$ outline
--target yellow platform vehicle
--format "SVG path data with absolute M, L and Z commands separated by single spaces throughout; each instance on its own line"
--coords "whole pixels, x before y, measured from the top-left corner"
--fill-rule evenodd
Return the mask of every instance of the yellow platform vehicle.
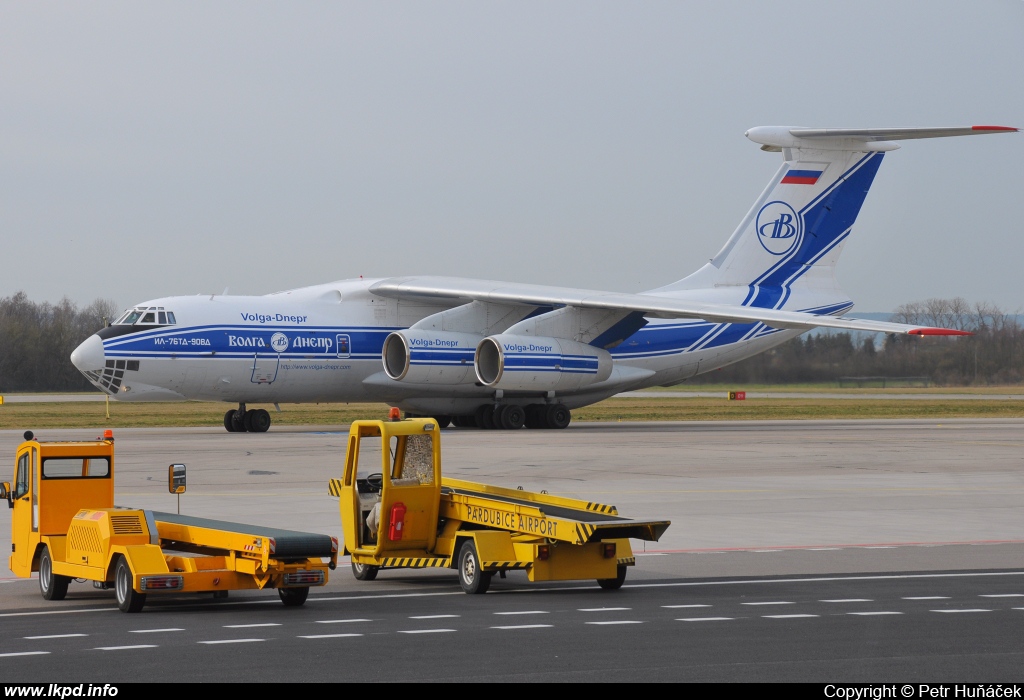
M 333 537 L 114 506 L 114 440 L 109 430 L 103 438 L 84 442 L 42 442 L 28 432 L 16 452 L 14 486 L 6 482 L 0 485 L 0 495 L 12 509 L 12 544 L 9 566 L 16 576 L 27 577 L 38 571 L 41 594 L 47 600 L 63 600 L 73 579 L 91 580 L 96 588 L 114 588 L 119 609 L 126 612 L 139 612 L 150 594 L 209 592 L 221 598 L 230 590 L 276 588 L 285 606 L 303 605 L 311 586 L 325 585 L 329 570 L 336 566 L 338 543 Z
M 329 492 L 339 498 L 345 551 L 350 555 L 355 578 L 372 581 L 383 568 L 456 568 L 465 593 L 485 593 L 495 572 L 503 578 L 508 570 L 525 570 L 530 581 L 595 580 L 604 589 L 618 589 L 623 585 L 628 567 L 636 564 L 629 538 L 655 542 L 671 523 L 660 520 L 633 520 L 619 516 L 615 507 L 581 500 L 441 477 L 441 432 L 433 418 L 354 422 L 350 429 L 343 478 L 330 480 Z

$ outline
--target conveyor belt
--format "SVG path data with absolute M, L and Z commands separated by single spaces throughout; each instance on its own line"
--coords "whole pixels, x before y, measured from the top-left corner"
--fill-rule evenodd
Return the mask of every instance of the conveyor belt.
M 272 538 L 275 542 L 274 558 L 295 558 L 328 557 L 332 556 L 333 546 L 331 537 L 326 535 L 302 532 L 245 524 L 160 512 L 152 512 L 155 520 L 177 525 L 218 530 L 255 537 Z
M 597 512 L 556 506 L 525 499 L 520 499 L 483 492 L 478 492 L 462 489 L 456 489 L 449 487 L 442 487 L 442 493 L 452 493 L 476 498 L 494 500 L 538 509 L 547 516 L 588 523 L 623 522 L 629 522 L 629 519 Z

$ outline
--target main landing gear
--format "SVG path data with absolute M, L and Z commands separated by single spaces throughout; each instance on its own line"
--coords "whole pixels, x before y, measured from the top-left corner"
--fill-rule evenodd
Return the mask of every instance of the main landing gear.
M 224 427 L 229 432 L 267 432 L 272 422 L 269 412 L 263 409 L 255 409 L 247 410 L 243 402 L 237 410 L 233 409 L 226 411 L 224 418 Z
M 532 404 L 524 407 L 516 404 L 486 404 L 478 407 L 474 414 L 450 416 L 452 423 L 457 427 L 475 427 L 486 429 L 516 430 L 525 427 L 536 429 L 565 429 L 571 421 L 571 411 L 563 404 Z

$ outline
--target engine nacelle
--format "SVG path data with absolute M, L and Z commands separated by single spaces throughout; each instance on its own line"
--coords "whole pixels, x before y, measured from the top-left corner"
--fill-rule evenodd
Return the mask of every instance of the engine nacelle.
M 605 380 L 610 376 L 613 365 L 611 356 L 606 350 L 566 339 L 499 334 L 482 339 L 477 346 L 474 365 L 477 380 L 490 388 L 517 391 L 568 391 Z
M 391 379 L 415 383 L 446 385 L 469 384 L 475 382 L 473 366 L 476 347 L 481 339 L 481 335 L 446 332 L 437 332 L 409 329 L 391 333 L 385 340 L 382 351 L 382 358 L 385 372 Z

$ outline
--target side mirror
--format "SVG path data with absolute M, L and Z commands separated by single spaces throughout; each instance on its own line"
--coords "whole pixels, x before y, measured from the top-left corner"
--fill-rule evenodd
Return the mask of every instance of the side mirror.
M 0 485 L 0 499 L 6 500 L 10 508 L 13 508 L 13 501 L 10 483 L 8 482 L 2 482 Z
M 183 494 L 186 490 L 186 465 L 182 464 L 171 464 L 168 469 L 168 483 L 169 493 L 174 494 Z

